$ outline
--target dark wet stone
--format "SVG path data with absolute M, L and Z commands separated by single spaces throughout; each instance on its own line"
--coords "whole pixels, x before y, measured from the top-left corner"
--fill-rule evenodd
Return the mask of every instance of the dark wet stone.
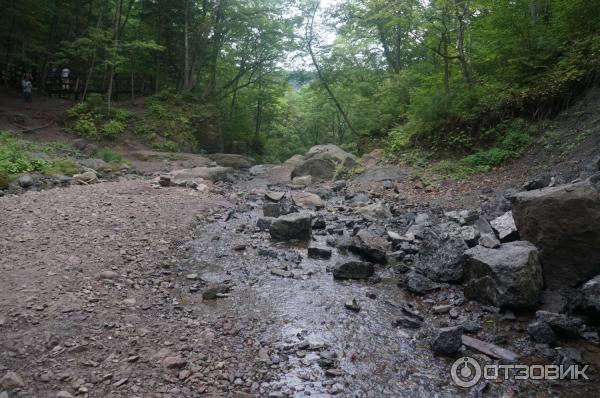
M 422 326 L 422 322 L 421 320 L 406 316 L 401 316 L 393 322 L 393 326 L 396 327 L 406 328 L 411 329 L 417 329 L 421 327 Z
M 467 320 L 460 325 L 464 332 L 467 333 L 473 334 L 477 333 L 482 329 L 480 325 L 476 322 L 471 320 Z
M 267 257 L 276 258 L 278 257 L 278 253 L 275 250 L 267 248 L 259 248 L 258 250 L 258 254 L 261 256 Z
M 314 246 L 312 246 L 308 248 L 308 256 L 309 258 L 318 259 L 330 259 L 332 255 L 332 253 L 331 249 L 318 247 Z
M 455 356 L 460 350 L 462 343 L 462 329 L 459 325 L 454 327 L 449 327 L 438 329 L 432 343 L 431 347 L 435 355 L 442 356 Z
M 439 289 L 439 285 L 434 282 L 425 276 L 414 271 L 407 274 L 406 284 L 406 288 L 411 292 L 420 295 L 424 295 L 435 290 Z
M 538 320 L 538 321 L 531 322 L 528 326 L 527 331 L 532 340 L 538 343 L 547 344 L 553 346 L 557 344 L 558 340 L 556 335 L 550 326 L 546 322 Z
M 304 213 L 294 213 L 288 215 L 282 216 L 273 221 L 270 230 L 271 237 L 276 240 L 286 241 L 293 240 L 309 240 L 311 235 L 312 228 L 311 227 L 311 218 L 310 214 Z
M 366 279 L 370 277 L 374 274 L 374 268 L 373 264 L 364 262 L 354 261 L 346 261 L 344 262 L 339 262 L 333 270 L 333 274 L 334 278 L 339 279 Z
M 275 218 L 271 217 L 260 217 L 257 221 L 257 226 L 260 230 L 265 231 L 269 230 L 269 229 Z
M 389 243 L 383 238 L 365 230 L 361 230 L 345 245 L 349 251 L 360 256 L 368 261 L 379 263 L 384 263 L 386 260 L 386 253 L 389 248 Z
M 536 311 L 536 320 L 545 322 L 549 325 L 557 336 L 567 338 L 575 339 L 579 337 L 579 329 L 583 324 L 583 319 L 568 316 L 563 314 L 554 313 L 546 311 Z
M 419 258 L 418 267 L 429 279 L 439 282 L 459 282 L 463 279 L 464 265 L 464 260 L 463 255 L 468 248 L 460 234 L 453 236 L 448 236 L 447 239 L 440 239 L 437 235 L 432 232 L 425 232 L 424 239 L 419 251 Z
M 315 230 L 322 230 L 326 228 L 326 222 L 322 218 L 318 218 L 313 221 L 313 223 L 312 228 Z
M 222 285 L 217 285 L 209 288 L 202 293 L 202 296 L 204 300 L 213 300 L 222 297 L 228 293 L 230 292 L 230 287 L 228 285 L 220 284 Z
M 263 205 L 263 213 L 265 217 L 274 218 L 279 217 L 281 214 L 281 205 L 278 203 L 269 202 L 265 202 Z

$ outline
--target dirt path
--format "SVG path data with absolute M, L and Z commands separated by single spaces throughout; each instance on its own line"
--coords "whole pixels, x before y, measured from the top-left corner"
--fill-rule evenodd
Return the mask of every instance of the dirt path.
M 398 268 L 377 265 L 376 277 L 363 282 L 341 282 L 333 280 L 330 270 L 338 255 L 334 249 L 332 260 L 309 259 L 305 246 L 277 244 L 256 228 L 265 189 L 286 189 L 279 179 L 242 177 L 236 184 L 220 184 L 203 193 L 185 188 L 153 188 L 149 180 L 133 180 L 81 186 L 0 198 L 0 273 L 0 375 L 12 370 L 22 377 L 23 386 L 11 391 L 9 397 L 236 397 L 345 396 L 350 397 L 459 396 L 467 394 L 451 383 L 448 371 L 453 360 L 433 356 L 427 340 L 432 328 L 472 320 L 481 327 L 476 336 L 489 341 L 500 335 L 504 345 L 533 359 L 537 352 L 523 332 L 528 317 L 505 321 L 502 314 L 465 301 L 460 288 L 450 286 L 420 298 L 398 288 Z M 345 235 L 356 228 L 383 231 L 388 227 L 399 230 L 406 227 L 403 217 L 374 223 L 360 219 L 341 194 L 329 196 L 325 208 L 314 214 L 326 222 L 325 230 L 315 230 L 312 243 L 323 247 L 340 229 Z M 568 392 L 560 384 L 540 383 L 518 384 L 512 383 L 484 383 L 466 395 L 513 396 L 519 392 L 527 396 L 572 395 L 587 396 L 598 384 L 571 385 Z M 371 197 L 393 203 L 397 213 L 407 215 L 425 211 L 434 216 L 444 210 L 388 190 L 372 192 Z M 409 308 L 425 318 L 421 329 L 397 328 L 393 324 Z M 457 313 L 433 314 L 432 305 L 449 303 Z M 362 309 L 358 312 L 348 310 L 343 303 L 354 298 Z M 206 295 L 214 285 L 220 290 Z
M 75 187 L 1 198 L 0 269 L 0 374 L 9 368 L 21 375 L 25 384 L 20 397 L 53 397 L 61 390 L 93 397 L 116 397 L 193 396 L 202 392 L 221 397 L 222 387 L 234 381 L 232 367 L 238 363 L 236 352 L 245 346 L 232 332 L 232 318 L 227 314 L 216 313 L 207 306 L 197 309 L 186 308 L 177 300 L 179 287 L 174 270 L 180 245 L 191 239 L 191 227 L 203 217 L 227 208 L 230 204 L 217 196 L 184 189 L 154 189 L 146 179 Z M 179 380 L 196 380 L 178 393 Z

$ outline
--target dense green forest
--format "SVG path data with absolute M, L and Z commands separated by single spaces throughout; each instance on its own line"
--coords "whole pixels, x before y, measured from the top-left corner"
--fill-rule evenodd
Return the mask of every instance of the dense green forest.
M 78 79 L 78 91 L 89 100 L 69 112 L 73 130 L 85 136 L 116 135 L 129 128 L 159 149 L 239 151 L 267 161 L 280 161 L 317 143 L 335 143 L 358 154 L 380 145 L 395 154 L 412 147 L 426 148 L 435 153 L 469 155 L 474 165 L 500 162 L 526 145 L 528 122 L 552 115 L 564 108 L 600 75 L 600 2 L 584 0 L 341 0 L 324 4 L 311 0 L 3 0 L 0 22 L 0 62 L 4 71 L 34 71 L 37 86 L 42 88 L 55 71 L 67 66 Z M 122 102 L 150 92 L 142 117 L 127 111 Z

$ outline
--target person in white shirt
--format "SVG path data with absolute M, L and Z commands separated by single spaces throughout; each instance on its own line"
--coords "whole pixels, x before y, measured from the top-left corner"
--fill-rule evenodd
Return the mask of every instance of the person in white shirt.
M 61 72 L 62 82 L 62 89 L 65 90 L 69 90 L 70 88 L 70 69 L 66 67 L 64 68 L 63 68 Z

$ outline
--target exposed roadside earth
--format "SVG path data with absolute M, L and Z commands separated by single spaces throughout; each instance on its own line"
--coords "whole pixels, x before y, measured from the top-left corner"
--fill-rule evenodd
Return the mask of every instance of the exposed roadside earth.
M 449 371 L 454 359 L 434 355 L 429 344 L 433 329 L 456 324 L 468 325 L 470 335 L 517 352 L 526 363 L 551 363 L 556 352 L 533 344 L 525 332 L 531 314 L 513 314 L 465 300 L 460 286 L 443 284 L 421 296 L 399 287 L 406 271 L 402 265 L 375 265 L 375 275 L 363 281 L 335 281 L 330 270 L 343 256 L 339 240 L 363 230 L 383 234 L 386 229 L 403 232 L 424 212 L 436 219 L 454 205 L 444 205 L 444 195 L 433 201 L 412 191 L 404 169 L 384 170 L 385 179 L 353 177 L 346 187 L 334 192 L 330 184 L 314 184 L 309 190 L 321 194 L 324 208 L 310 212 L 323 223 L 314 230 L 310 244 L 332 252 L 331 259 L 308 258 L 305 244 L 274 243 L 267 232 L 257 227 L 267 190 L 296 193 L 304 190 L 289 183 L 290 165 L 237 173 L 231 182 L 207 183 L 195 189 L 182 186 L 160 187 L 149 179 L 135 178 L 84 186 L 75 186 L 0 198 L 0 252 L 0 377 L 4 376 L 0 397 L 227 397 L 346 396 L 350 397 L 511 396 L 596 396 L 599 388 L 597 371 L 590 371 L 591 382 L 482 382 L 468 391 L 453 385 Z M 375 221 L 357 213 L 357 205 L 381 203 L 388 203 L 394 216 Z M 599 349 L 595 345 L 578 341 L 566 345 L 574 345 L 597 369 Z M 463 197 L 472 204 L 482 200 L 476 188 Z M 486 363 L 494 360 L 482 354 L 472 353 Z M 495 203 L 492 194 L 485 201 Z

